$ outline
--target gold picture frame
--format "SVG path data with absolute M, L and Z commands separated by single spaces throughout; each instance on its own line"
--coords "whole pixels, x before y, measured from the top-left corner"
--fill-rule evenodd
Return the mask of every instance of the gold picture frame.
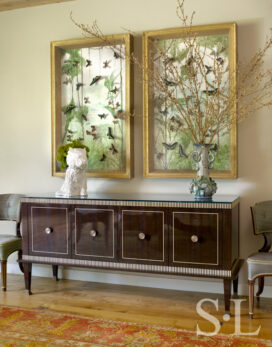
M 154 85 L 149 77 L 153 67 L 152 50 L 156 47 L 162 47 L 161 42 L 167 42 L 177 40 L 181 42 L 183 37 L 188 33 L 188 28 L 173 28 L 164 30 L 148 31 L 143 33 L 143 53 L 144 87 L 143 91 L 144 95 L 144 117 L 143 121 L 144 133 L 144 176 L 150 178 L 191 178 L 195 176 L 195 172 L 193 169 L 193 161 L 190 159 L 184 159 L 184 169 L 178 157 L 178 145 L 175 149 L 176 154 L 171 155 L 174 159 L 165 165 L 166 159 L 161 165 L 163 155 L 170 157 L 168 149 L 172 149 L 170 141 L 161 140 L 162 136 L 156 128 L 156 113 L 155 108 L 156 102 L 155 98 Z M 196 37 L 201 37 L 200 42 L 210 42 L 209 44 L 220 42 L 227 47 L 223 47 L 226 61 L 227 59 L 228 69 L 229 87 L 234 91 L 236 86 L 236 23 L 225 23 L 212 25 L 194 26 L 190 28 L 192 34 Z M 229 179 L 237 178 L 237 126 L 235 121 L 229 131 L 222 140 L 224 143 L 224 153 L 225 157 L 221 155 L 216 164 L 217 170 L 210 169 L 210 173 L 211 177 Z M 185 155 L 186 158 L 190 158 L 189 154 L 192 152 L 192 145 L 189 143 L 190 152 Z M 236 116 L 236 105 L 234 111 L 235 118 Z M 179 143 L 176 139 L 175 145 Z
M 51 42 L 51 90 L 52 112 L 52 175 L 58 177 L 64 177 L 64 173 L 56 159 L 58 146 L 62 145 L 79 139 L 90 148 L 87 172 L 87 177 L 114 178 L 131 178 L 133 174 L 133 118 L 131 117 L 133 108 L 133 68 L 130 57 L 133 50 L 133 38 L 130 34 L 118 35 L 104 36 L 103 41 L 99 38 L 86 38 Z

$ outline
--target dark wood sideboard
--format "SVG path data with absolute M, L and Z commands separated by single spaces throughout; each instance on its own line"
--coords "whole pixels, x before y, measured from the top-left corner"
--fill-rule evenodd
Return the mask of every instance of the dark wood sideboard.
M 226 311 L 230 310 L 231 282 L 236 293 L 238 285 L 238 273 L 243 262 L 239 258 L 239 198 L 235 196 L 225 196 L 215 195 L 213 202 L 198 202 L 190 195 L 148 195 L 142 196 L 133 194 L 125 195 L 106 194 L 98 195 L 93 194 L 85 198 L 57 198 L 53 195 L 39 196 L 27 196 L 22 198 L 22 213 L 23 261 L 26 289 L 31 295 L 31 275 L 32 263 L 47 264 L 53 265 L 53 274 L 57 278 L 58 265 L 142 272 L 151 273 L 218 278 L 223 279 L 225 304 Z

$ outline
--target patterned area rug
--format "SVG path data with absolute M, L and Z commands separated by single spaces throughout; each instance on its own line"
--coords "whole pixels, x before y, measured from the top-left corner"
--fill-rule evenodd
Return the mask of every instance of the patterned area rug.
M 0 306 L 0 346 L 11 347 L 16 346 L 41 347 L 74 346 L 72 347 L 99 346 L 164 347 L 172 346 L 175 347 L 223 346 L 234 347 L 255 347 L 272 346 L 271 341 L 248 339 L 223 335 L 212 337 L 197 337 L 194 332 L 185 331 L 177 329 L 170 329 L 130 323 L 116 322 L 89 318 L 38 310 L 28 310 L 3 306 Z

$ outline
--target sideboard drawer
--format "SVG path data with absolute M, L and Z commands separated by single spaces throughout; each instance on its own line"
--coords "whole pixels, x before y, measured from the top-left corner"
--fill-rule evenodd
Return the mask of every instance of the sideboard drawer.
M 40 255 L 44 254 L 56 257 L 60 256 L 64 257 L 69 255 L 70 251 L 69 243 L 68 208 L 66 207 L 51 207 L 30 206 L 30 242 L 29 253 L 35 255 Z
M 74 217 L 74 231 L 73 242 L 74 256 L 90 260 L 94 258 L 99 258 L 99 260 L 103 260 L 103 258 L 108 261 L 115 259 L 115 244 L 116 234 L 115 230 L 116 218 L 116 213 L 114 209 L 92 208 L 79 208 L 75 208 Z
M 218 266 L 219 264 L 219 214 L 215 212 L 180 212 L 172 212 L 172 226 L 170 234 L 170 239 L 171 247 L 170 251 L 171 257 L 170 265 L 181 266 L 185 264 L 192 264 Z
M 162 210 L 146 210 L 129 209 L 125 210 L 122 210 L 121 243 L 121 260 L 126 262 L 139 263 L 148 263 L 166 265 L 168 264 L 167 248 L 168 240 L 167 226 L 165 226 L 165 212 Z

